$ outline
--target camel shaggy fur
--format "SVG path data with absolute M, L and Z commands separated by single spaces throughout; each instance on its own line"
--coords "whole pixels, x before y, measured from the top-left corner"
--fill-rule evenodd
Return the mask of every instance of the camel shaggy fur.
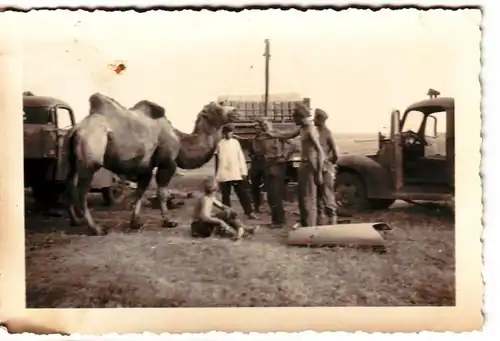
M 212 158 L 221 135 L 220 128 L 226 123 L 231 122 L 238 117 L 238 113 L 234 107 L 224 106 L 214 102 L 205 105 L 197 117 L 192 134 L 186 134 L 175 129 L 165 115 L 165 109 L 158 104 L 145 100 L 139 102 L 131 108 L 126 108 L 112 98 L 96 92 L 89 98 L 90 106 L 90 113 L 69 132 L 65 141 L 65 147 L 68 157 L 68 192 L 70 221 L 74 225 L 86 224 L 93 234 L 101 235 L 108 233 L 94 221 L 87 206 L 87 195 L 90 189 L 93 176 L 97 170 L 103 167 L 125 179 L 137 182 L 130 225 L 130 229 L 139 229 L 141 225 L 139 218 L 142 204 L 145 199 L 145 194 L 153 175 L 153 170 L 157 168 L 155 175 L 162 219 L 164 227 L 176 227 L 177 223 L 169 220 L 167 209 L 168 186 L 178 166 L 183 169 L 193 169 L 200 168 Z

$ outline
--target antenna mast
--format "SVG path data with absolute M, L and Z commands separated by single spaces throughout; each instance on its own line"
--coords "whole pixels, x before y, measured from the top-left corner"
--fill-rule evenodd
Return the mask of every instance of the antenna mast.
M 265 51 L 263 55 L 265 58 L 265 84 L 264 105 L 264 114 L 267 118 L 268 111 L 269 99 L 269 63 L 271 55 L 270 54 L 270 43 L 269 39 L 265 39 Z

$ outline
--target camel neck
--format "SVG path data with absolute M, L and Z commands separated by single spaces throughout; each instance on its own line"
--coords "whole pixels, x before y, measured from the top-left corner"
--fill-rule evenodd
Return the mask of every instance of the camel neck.
M 218 128 L 211 124 L 204 118 L 200 118 L 195 122 L 195 126 L 193 130 L 193 134 L 204 135 L 214 135 L 218 132 Z
M 220 140 L 220 135 L 217 130 L 197 130 L 195 129 L 192 134 L 177 133 L 180 138 L 180 147 L 176 162 L 181 169 L 195 169 L 200 167 L 212 159 L 214 153 L 217 145 Z

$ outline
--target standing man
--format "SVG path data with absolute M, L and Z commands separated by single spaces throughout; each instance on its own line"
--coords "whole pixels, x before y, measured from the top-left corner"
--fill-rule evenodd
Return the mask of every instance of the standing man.
M 216 154 L 216 178 L 219 183 L 223 204 L 231 208 L 230 195 L 233 187 L 244 211 L 248 218 L 254 219 L 255 215 L 253 214 L 250 199 L 245 188 L 245 184 L 247 176 L 247 167 L 243 151 L 239 141 L 232 137 L 233 129 L 232 124 L 225 124 L 222 129 L 223 139 L 218 143 Z
M 330 130 L 326 125 L 326 121 L 328 120 L 328 114 L 323 110 L 319 108 L 315 110 L 314 119 L 314 123 L 318 131 L 320 143 L 325 154 L 325 159 L 323 176 L 324 182 L 319 188 L 318 203 L 318 218 L 317 225 L 321 225 L 323 214 L 327 215 L 327 225 L 336 224 L 337 220 L 337 209 L 334 184 L 335 180 L 336 164 L 338 159 L 338 155 L 332 134 Z
M 233 137 L 240 142 L 244 142 L 249 145 L 248 149 L 250 160 L 251 158 L 250 165 L 249 175 L 250 181 L 250 188 L 254 210 L 255 213 L 260 213 L 262 186 L 265 186 L 265 172 L 264 147 L 261 141 L 265 141 L 261 137 L 263 130 L 260 118 L 255 121 L 255 126 L 257 130 L 256 135 L 252 137 L 242 137 L 233 133 Z M 248 186 L 248 181 L 245 182 Z
M 300 135 L 301 145 L 301 166 L 299 167 L 298 182 L 298 195 L 300 215 L 300 222 L 303 227 L 316 225 L 317 221 L 317 217 L 318 187 L 323 183 L 324 153 L 320 144 L 318 132 L 312 121 L 311 115 L 309 110 L 304 104 L 300 103 L 295 108 L 293 114 L 293 118 L 298 127 L 294 130 L 287 132 L 268 132 L 267 136 L 281 139 L 288 140 Z
M 265 143 L 267 140 L 263 139 L 261 135 L 265 130 L 265 119 L 256 119 L 257 134 L 250 142 L 249 154 L 251 159 L 250 174 L 251 190 L 255 212 L 260 213 L 262 185 L 266 186 L 265 161 L 264 155 L 265 151 Z
M 253 147 L 263 155 L 264 175 L 267 197 L 267 199 L 271 212 L 272 221 L 271 228 L 282 228 L 286 223 L 284 207 L 284 197 L 287 162 L 296 150 L 296 146 L 291 141 L 266 137 L 267 133 L 272 132 L 272 124 L 266 118 L 260 118 L 257 122 L 261 133 L 257 135 L 253 142 Z

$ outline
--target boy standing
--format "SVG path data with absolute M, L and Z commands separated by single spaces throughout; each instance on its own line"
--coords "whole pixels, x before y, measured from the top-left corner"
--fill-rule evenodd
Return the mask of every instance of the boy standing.
M 242 207 L 248 218 L 252 219 L 256 218 L 252 211 L 250 198 L 245 188 L 245 184 L 248 172 L 245 157 L 239 141 L 233 137 L 233 126 L 230 124 L 225 124 L 222 129 L 223 139 L 219 142 L 216 153 L 216 178 L 219 183 L 222 196 L 222 203 L 231 208 L 230 195 L 233 187 Z
M 212 176 L 203 181 L 203 195 L 198 198 L 195 203 L 193 213 L 193 220 L 191 224 L 191 236 L 205 238 L 212 236 L 214 234 L 231 237 L 235 240 L 241 239 L 245 232 L 254 233 L 257 228 L 246 228 L 237 217 L 237 214 L 234 210 L 218 201 L 215 196 L 217 185 Z M 214 206 L 222 211 L 212 214 Z

